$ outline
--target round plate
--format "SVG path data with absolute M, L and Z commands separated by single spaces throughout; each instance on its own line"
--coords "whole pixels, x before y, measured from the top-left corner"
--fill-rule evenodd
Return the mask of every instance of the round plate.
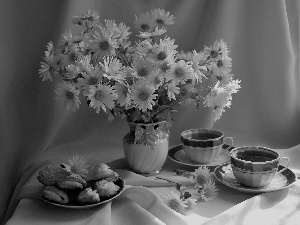
M 224 151 L 220 154 L 218 158 L 217 158 L 211 162 L 206 164 L 202 164 L 191 161 L 186 155 L 183 149 L 182 150 L 182 145 L 179 145 L 169 149 L 168 156 L 168 158 L 177 163 L 184 165 L 196 167 L 205 166 L 210 167 L 214 167 L 225 164 L 226 163 L 230 161 L 230 152 L 228 151 Z M 224 147 L 229 147 L 225 145 Z
M 42 199 L 46 202 L 56 206 L 72 209 L 86 209 L 95 207 L 101 205 L 110 201 L 119 196 L 124 190 L 125 186 L 125 182 L 120 177 L 118 180 L 114 182 L 114 183 L 120 187 L 119 191 L 113 196 L 97 203 L 84 205 L 77 203 L 79 204 L 70 204 L 72 203 L 66 204 L 62 204 L 55 202 L 50 201 L 42 197 Z
M 283 172 L 279 174 L 275 174 L 275 175 L 270 184 L 262 188 L 253 188 L 245 186 L 239 183 L 236 179 L 232 171 L 230 163 L 225 163 L 227 164 L 216 167 L 214 171 L 216 179 L 223 184 L 238 191 L 245 193 L 252 194 L 258 194 L 262 193 L 275 191 L 280 190 L 286 188 L 290 186 L 295 182 L 297 178 L 294 172 L 293 172 L 289 169 L 287 169 Z M 283 169 L 283 166 L 279 165 L 279 169 Z

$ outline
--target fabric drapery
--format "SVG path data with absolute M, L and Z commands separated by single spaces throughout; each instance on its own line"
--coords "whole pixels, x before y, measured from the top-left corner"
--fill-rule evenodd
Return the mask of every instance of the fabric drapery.
M 2 31 L 0 35 L 0 72 L 0 114 L 1 138 L 0 177 L 2 185 L 0 187 L 0 221 L 12 214 L 6 211 L 13 198 L 28 178 L 22 175 L 34 173 L 35 162 L 58 146 L 64 146 L 59 153 L 63 157 L 68 154 L 68 143 L 76 142 L 84 146 L 88 142 L 95 142 L 95 146 L 108 145 L 113 149 L 112 159 L 123 157 L 121 138 L 128 132 L 126 121 L 118 119 L 109 123 L 104 112 L 97 114 L 83 100 L 79 110 L 75 112 L 65 110 L 62 102 L 54 100 L 55 82 L 42 82 L 38 75 L 38 71 L 47 43 L 51 40 L 57 43 L 62 33 L 71 30 L 76 34 L 77 28 L 71 25 L 72 16 L 77 15 L 88 9 L 95 10 L 99 13 L 101 19 L 114 19 L 117 23 L 124 22 L 133 34 L 137 34 L 133 24 L 134 16 L 154 8 L 163 8 L 175 16 L 176 23 L 168 28 L 168 36 L 174 39 L 179 51 L 202 50 L 204 45 L 212 45 L 215 40 L 223 39 L 228 45 L 233 65 L 232 72 L 236 79 L 240 79 L 242 88 L 238 93 L 233 95 L 232 105 L 215 124 L 211 122 L 211 111 L 207 108 L 196 111 L 192 105 L 178 112 L 171 130 L 170 145 L 180 144 L 179 134 L 186 129 L 205 127 L 213 127 L 222 130 L 226 136 L 234 137 L 234 146 L 255 145 L 284 149 L 298 145 L 300 140 L 300 89 L 299 60 L 299 1 L 291 0 L 248 0 L 191 0 L 185 1 L 177 0 L 153 1 L 127 0 L 47 1 L 0 1 L 0 26 Z M 91 148 L 81 154 L 92 152 Z

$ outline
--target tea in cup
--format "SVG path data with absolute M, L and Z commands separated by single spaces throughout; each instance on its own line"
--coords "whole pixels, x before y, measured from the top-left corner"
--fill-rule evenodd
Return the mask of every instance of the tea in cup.
M 239 182 L 244 185 L 249 187 L 258 188 L 264 187 L 268 185 L 272 180 L 275 175 L 281 173 L 287 169 L 289 165 L 289 159 L 286 157 L 280 157 L 280 154 L 276 151 L 272 149 L 264 147 L 254 147 L 248 146 L 246 147 L 238 147 L 233 149 L 230 154 L 232 170 L 234 175 Z M 278 171 L 278 167 L 282 161 L 285 161 L 285 165 L 282 169 Z
M 203 129 L 192 129 L 184 131 L 181 134 L 182 147 L 186 155 L 190 160 L 194 162 L 203 164 L 207 164 L 211 162 L 217 158 L 223 151 L 227 151 L 232 147 L 233 143 L 233 137 L 224 137 L 224 135 L 221 131 L 217 130 L 207 129 Z M 229 147 L 223 148 L 227 139 L 229 141 L 228 146 Z

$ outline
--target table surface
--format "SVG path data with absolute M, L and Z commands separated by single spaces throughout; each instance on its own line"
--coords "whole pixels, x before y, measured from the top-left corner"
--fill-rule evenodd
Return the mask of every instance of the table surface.
M 66 224 L 63 222 L 73 217 L 75 218 L 79 217 L 82 213 L 81 211 L 66 212 L 59 209 L 49 211 L 50 204 L 27 196 L 27 198 L 25 193 L 25 198 L 21 197 L 17 207 L 12 216 L 6 223 L 8 225 L 30 224 L 32 225 L 34 220 L 38 224 L 51 224 L 52 219 L 55 217 L 59 217 L 62 223 L 54 223 L 57 224 Z M 216 181 L 216 184 L 219 189 L 219 194 L 217 198 L 212 201 L 205 202 L 203 201 L 198 202 L 194 208 L 188 213 L 194 213 L 204 218 L 204 221 L 217 217 L 235 206 L 244 204 L 243 203 L 247 200 L 254 198 L 257 195 L 243 193 L 239 192 Z M 194 171 L 195 167 L 179 164 L 167 158 L 166 162 L 163 167 L 163 169 L 158 176 L 164 178 L 172 178 L 176 177 L 173 169 L 181 169 L 190 171 Z M 164 196 L 172 191 L 176 191 L 174 186 L 170 184 L 171 185 L 165 185 L 159 186 L 160 185 L 147 186 L 158 196 Z M 117 153 L 112 150 L 110 155 L 106 158 L 100 155 L 103 153 L 97 153 L 95 158 L 88 152 L 86 153 L 90 156 L 89 160 L 99 161 L 100 159 L 107 163 L 113 158 L 120 156 L 120 152 Z M 129 169 L 125 160 L 121 157 L 110 164 L 114 168 L 124 169 L 125 171 Z M 36 178 L 38 172 L 37 170 L 28 181 L 25 186 L 35 185 L 39 184 Z M 277 196 L 287 192 L 289 190 L 280 190 L 272 195 Z M 60 161 L 56 158 L 51 158 L 50 162 L 55 163 Z M 156 181 L 155 177 L 142 178 Z M 296 184 L 300 187 L 298 179 L 297 179 Z M 65 161 L 65 156 L 60 159 Z M 91 213 L 96 209 L 91 209 Z M 55 151 L 49 155 L 55 154 Z M 86 209 L 84 213 L 88 213 Z M 299 200 L 299 206 L 300 204 L 300 198 Z

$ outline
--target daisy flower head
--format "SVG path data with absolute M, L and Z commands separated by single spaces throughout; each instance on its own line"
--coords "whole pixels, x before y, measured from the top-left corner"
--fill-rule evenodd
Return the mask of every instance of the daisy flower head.
M 197 200 L 192 198 L 190 198 L 186 199 L 186 201 L 187 209 L 191 209 L 197 204 Z
M 80 103 L 79 96 L 80 91 L 71 83 L 66 83 L 68 82 L 63 81 L 63 83 L 59 83 L 54 91 L 58 96 L 57 99 L 59 99 L 64 100 L 64 104 L 65 106 L 68 110 L 71 109 L 74 111 L 78 108 Z
M 106 108 L 112 109 L 115 105 L 115 101 L 118 97 L 116 92 L 115 91 L 111 86 L 107 85 L 98 84 L 97 86 L 90 86 L 90 88 L 88 96 L 87 97 L 89 101 L 90 99 L 90 103 L 89 105 L 95 109 L 96 109 L 96 113 L 99 113 L 101 108 L 102 108 L 102 110 L 106 112 Z
M 121 62 L 116 58 L 107 56 L 104 59 L 103 65 L 100 61 L 100 65 L 101 65 L 104 72 L 104 76 L 108 78 L 108 79 L 112 79 L 117 80 L 125 78 L 122 70 L 123 66 Z
M 241 88 L 240 83 L 242 81 L 238 80 L 231 80 L 230 82 L 226 84 L 226 89 L 229 93 L 233 94 L 231 93 L 237 93 L 240 88 Z
M 188 79 L 192 79 L 192 81 L 195 77 L 194 76 L 193 70 L 191 65 L 187 63 L 183 60 L 179 60 L 179 61 L 172 65 L 171 64 L 170 73 L 167 74 L 167 81 L 171 80 L 175 82 L 177 84 L 182 83 L 180 84 L 184 84 Z
M 230 72 L 231 70 L 232 64 L 230 60 L 226 59 L 219 59 L 215 65 L 214 68 L 213 72 L 218 76 L 222 76 Z
M 91 51 L 95 53 L 95 57 L 99 59 L 100 59 L 104 56 L 113 55 L 115 55 L 115 50 L 118 46 L 117 42 L 106 32 L 103 31 L 99 33 L 99 32 L 96 31 L 94 40 L 91 41 Z
M 225 85 L 225 86 L 231 82 L 233 75 L 234 74 L 230 74 L 226 73 L 227 74 L 222 74 L 216 77 L 216 78 L 220 83 L 220 85 Z
M 156 89 L 162 85 L 164 80 L 164 79 L 163 75 L 162 77 L 160 73 L 157 72 L 155 73 L 154 74 L 149 81 L 154 85 L 155 89 Z
M 82 14 L 77 16 L 73 16 L 72 21 L 73 24 L 77 24 L 77 25 L 81 26 L 84 32 L 88 32 L 95 26 L 99 23 L 99 16 L 97 12 L 95 11 L 87 10 Z
M 60 57 L 60 65 L 62 68 L 72 64 L 76 64 L 76 61 L 79 57 L 80 53 L 78 51 L 78 47 L 77 47 L 74 45 L 70 47 L 68 52 L 64 53 L 66 54 L 61 54 Z
M 205 98 L 204 103 L 203 101 L 204 106 L 213 108 L 226 105 L 229 100 L 231 99 L 231 95 L 230 91 L 226 90 L 227 89 L 222 86 L 221 87 L 219 82 L 218 82 L 208 95 Z
M 76 155 L 72 157 L 74 158 L 68 160 L 69 165 L 65 165 L 68 169 L 69 167 L 70 172 L 77 174 L 83 177 L 88 173 L 88 169 L 89 165 L 87 165 L 87 160 L 83 157 L 81 157 L 77 155 Z
M 167 75 L 170 71 L 171 66 L 169 66 L 175 62 L 173 61 L 170 62 L 165 60 L 164 61 L 157 63 L 157 67 L 161 76 L 166 77 Z
M 219 190 L 216 186 L 214 182 L 210 180 L 211 181 L 209 181 L 203 185 L 203 187 L 200 191 L 199 189 L 199 193 L 201 197 L 204 201 L 209 201 L 214 199 L 218 196 L 218 192 Z
M 198 54 L 195 50 L 194 52 L 193 50 L 191 58 L 192 63 L 192 67 L 194 71 L 196 79 L 198 82 L 202 82 L 202 78 L 208 79 L 207 78 L 204 74 L 207 70 L 207 67 L 203 65 L 205 61 L 204 54 L 203 52 L 199 53 Z
M 137 82 L 133 84 L 131 92 L 131 99 L 136 107 L 140 110 L 144 112 L 146 112 L 148 109 L 151 110 L 153 105 L 155 105 L 155 103 L 154 101 L 158 95 L 153 93 L 155 92 L 155 87 L 150 83 L 145 80 L 138 80 Z
M 177 45 L 172 45 L 175 43 L 166 38 L 166 41 L 162 40 L 161 39 L 159 44 L 157 44 L 153 45 L 151 54 L 149 54 L 149 58 L 153 60 L 155 62 L 162 62 L 166 60 L 167 62 L 170 57 L 174 57 L 177 51 L 175 50 L 177 47 Z
M 81 73 L 81 76 L 84 78 L 80 78 L 79 77 L 78 82 L 79 87 L 81 87 L 83 95 L 87 96 L 88 95 L 89 95 L 90 86 L 94 86 L 101 82 L 103 76 L 103 72 L 99 66 L 97 65 L 94 67 L 92 67 L 86 68 L 86 71 Z
M 214 177 L 210 171 L 206 166 L 200 166 L 198 169 L 197 168 L 193 174 L 195 180 L 195 184 L 196 186 L 200 186 L 203 187 L 205 183 L 206 183 L 214 178 Z
M 134 66 L 135 72 L 133 73 L 133 77 L 134 76 L 141 79 L 149 79 L 149 77 L 151 77 L 155 71 L 155 65 L 148 59 L 137 58 L 134 62 Z
M 47 50 L 45 52 L 45 57 L 48 59 L 52 59 L 53 61 L 54 53 L 54 46 L 52 41 L 50 41 L 47 46 Z
M 188 206 L 184 203 L 186 202 L 180 198 L 180 194 L 175 193 L 172 191 L 171 190 L 170 194 L 165 195 L 164 198 L 167 205 L 168 206 L 175 211 L 179 213 L 184 215 L 185 214 L 185 210 Z
M 213 45 L 213 48 L 217 50 L 219 50 L 217 51 L 223 54 L 221 55 L 228 59 L 231 59 L 228 56 L 229 51 L 227 45 L 224 41 L 225 40 L 220 39 L 222 40 L 218 41 L 216 40 Z
M 43 78 L 42 79 L 42 81 L 46 81 L 48 80 L 53 81 L 52 75 L 55 71 L 54 66 L 53 68 L 53 63 L 50 59 L 50 58 L 45 57 L 44 60 L 46 61 L 42 62 L 41 63 L 41 68 L 39 70 L 39 77 Z
M 176 18 L 174 16 L 169 13 L 171 12 L 166 11 L 163 9 L 153 9 L 155 10 L 151 10 L 151 14 L 154 19 L 155 22 L 157 26 L 160 25 L 162 26 L 167 25 L 171 25 L 175 23 L 174 19 Z
M 155 22 L 153 18 L 149 12 L 145 13 L 143 13 L 138 16 L 135 16 L 135 22 L 134 20 L 135 27 L 143 32 L 150 32 L 155 26 Z

